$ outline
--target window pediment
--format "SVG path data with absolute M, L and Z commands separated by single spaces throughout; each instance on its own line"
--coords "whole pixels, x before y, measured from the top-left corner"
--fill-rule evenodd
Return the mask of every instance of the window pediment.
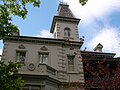
M 75 55 L 69 54 L 67 54 L 67 58 L 70 60 L 73 60 L 75 57 Z
M 44 46 L 40 48 L 41 50 L 46 51 L 48 50 L 46 46 Z
M 21 44 L 21 45 L 18 46 L 19 49 L 25 49 L 25 46 Z

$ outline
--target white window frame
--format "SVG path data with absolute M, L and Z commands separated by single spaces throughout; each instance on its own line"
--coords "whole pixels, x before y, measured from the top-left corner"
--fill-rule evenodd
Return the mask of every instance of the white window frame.
M 39 52 L 38 55 L 39 64 L 48 64 L 49 53 L 43 52 Z

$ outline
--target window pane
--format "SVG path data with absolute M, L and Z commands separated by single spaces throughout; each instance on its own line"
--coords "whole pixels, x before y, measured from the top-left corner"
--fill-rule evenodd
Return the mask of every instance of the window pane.
M 70 28 L 65 28 L 64 31 L 64 36 L 65 36 L 69 37 L 70 35 Z
M 69 65 L 68 68 L 69 71 L 74 71 L 74 65 Z
M 68 36 L 70 36 L 70 30 L 68 30 Z
M 68 60 L 68 70 L 70 71 L 74 71 L 74 60 Z
M 68 70 L 70 71 L 74 71 L 74 57 L 76 56 L 69 55 L 67 56 L 68 60 Z
M 25 60 L 26 52 L 21 51 L 17 51 L 16 54 L 16 61 L 19 62 L 24 62 Z
M 64 32 L 64 36 L 66 36 L 66 29 Z
M 48 55 L 43 55 L 43 63 L 46 64 L 47 64 Z
M 42 63 L 42 55 L 40 53 L 39 58 L 39 63 Z
M 46 64 L 47 64 L 48 60 L 48 54 L 44 53 L 46 54 L 42 53 L 40 53 L 39 56 L 39 63 Z

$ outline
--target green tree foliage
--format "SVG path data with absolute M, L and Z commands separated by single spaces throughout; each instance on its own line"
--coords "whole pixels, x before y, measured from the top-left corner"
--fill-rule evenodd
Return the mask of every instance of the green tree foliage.
M 12 36 L 18 29 L 18 27 L 12 23 L 12 16 L 16 16 L 21 17 L 24 19 L 25 19 L 28 12 L 26 6 L 27 4 L 31 4 L 35 7 L 39 7 L 40 5 L 40 0 L 0 0 L 0 40 L 2 40 L 9 36 Z M 16 77 L 15 79 L 15 76 L 18 72 L 19 68 L 21 68 L 21 65 L 17 63 L 11 62 L 7 63 L 9 64 L 3 64 L 5 63 L 0 61 L 0 90 L 22 90 L 22 88 L 24 85 L 24 79 L 23 81 L 21 77 Z
M 114 62 L 114 65 L 110 63 L 107 62 L 107 60 L 103 60 L 97 61 L 94 60 L 94 62 L 90 62 L 93 60 L 82 60 L 82 61 L 84 64 L 84 75 L 86 76 L 86 80 L 85 81 L 88 86 L 92 87 L 96 86 L 102 89 L 99 90 L 120 90 L 120 86 L 119 88 L 120 84 L 120 61 L 115 61 L 117 62 L 112 61 L 113 64 Z
M 27 4 L 31 4 L 35 7 L 39 7 L 40 5 L 40 0 L 1 0 L 0 3 L 0 40 L 5 38 L 5 37 L 13 35 L 14 31 L 15 33 L 17 29 L 18 31 L 18 27 L 14 25 L 11 21 L 12 21 L 12 17 L 11 17 L 12 15 L 22 17 L 24 19 L 25 19 L 28 12 L 26 6 Z
M 21 68 L 21 64 L 10 62 L 8 64 L 4 64 L 6 63 L 0 61 L 0 90 L 22 90 L 22 88 L 24 85 L 24 79 L 23 81 L 21 77 L 16 77 L 16 79 L 14 75 L 18 73 L 19 68 Z
M 88 0 L 80 0 L 78 1 L 82 4 L 80 5 L 85 5 Z

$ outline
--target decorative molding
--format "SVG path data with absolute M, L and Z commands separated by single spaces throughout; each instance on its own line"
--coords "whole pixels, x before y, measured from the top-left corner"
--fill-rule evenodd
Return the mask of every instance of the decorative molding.
M 41 50 L 46 51 L 48 50 L 46 46 L 44 46 L 40 48 Z
M 28 67 L 29 70 L 31 71 L 35 70 L 35 65 L 32 63 L 30 63 Z
M 75 55 L 67 54 L 67 58 L 70 60 L 73 60 L 75 57 Z
M 21 45 L 18 46 L 19 49 L 25 49 L 25 46 L 21 44 Z

